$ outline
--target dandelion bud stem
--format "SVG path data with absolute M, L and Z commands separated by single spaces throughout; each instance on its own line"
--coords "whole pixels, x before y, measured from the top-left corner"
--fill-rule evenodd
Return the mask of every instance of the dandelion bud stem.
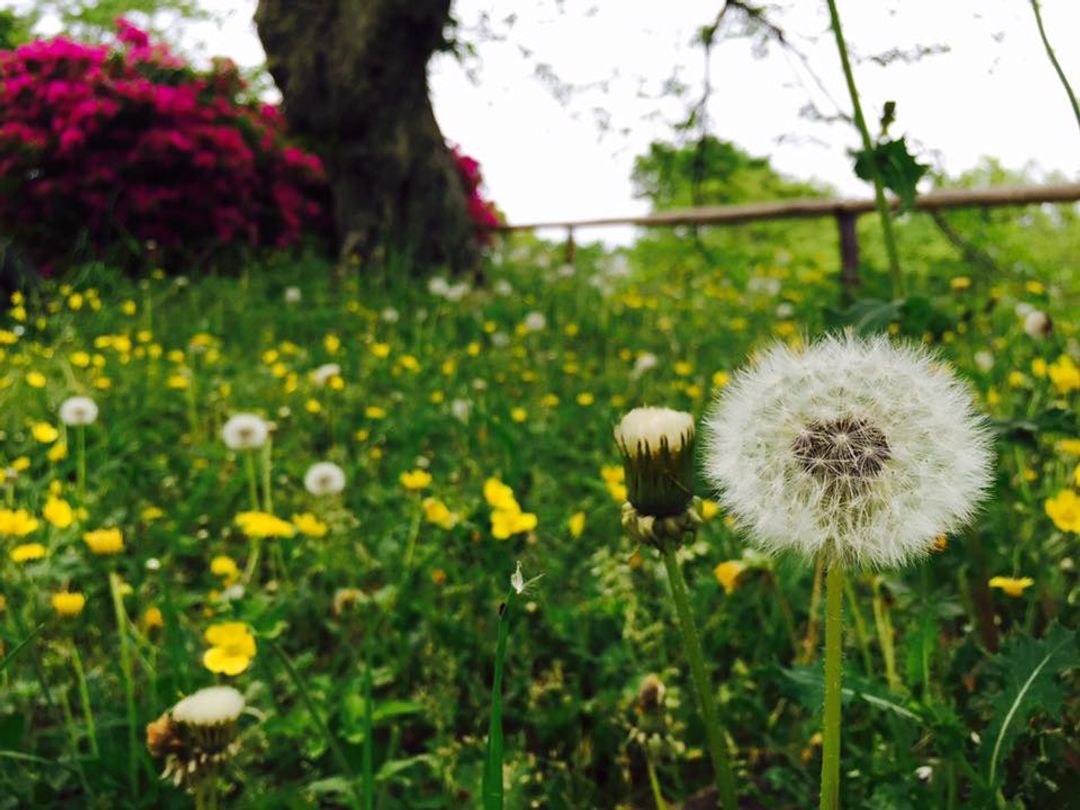
M 820 810 L 837 810 L 839 806 L 839 774 L 841 739 L 842 653 L 842 620 L 844 577 L 842 566 L 834 559 L 827 563 L 826 590 L 823 735 L 822 750 L 822 767 L 820 801 Z

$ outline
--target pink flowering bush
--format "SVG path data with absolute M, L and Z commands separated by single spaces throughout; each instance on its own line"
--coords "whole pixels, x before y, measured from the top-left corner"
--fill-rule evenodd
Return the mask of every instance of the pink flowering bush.
M 283 119 L 277 108 L 240 101 L 244 86 L 233 63 L 219 59 L 208 72 L 196 71 L 127 21 L 119 20 L 115 46 L 84 45 L 61 37 L 0 52 L 0 232 L 12 236 L 37 262 L 58 262 L 128 248 L 136 255 L 152 239 L 166 260 L 203 257 L 222 247 L 286 247 L 298 243 L 306 229 L 323 224 L 326 189 L 322 162 L 286 140 Z
M 501 223 L 501 217 L 494 203 L 484 198 L 481 191 L 482 177 L 478 161 L 462 152 L 458 146 L 452 146 L 451 149 L 455 159 L 456 165 L 466 190 L 468 213 L 477 230 L 477 238 L 484 244 L 489 244 L 494 235 L 492 228 Z

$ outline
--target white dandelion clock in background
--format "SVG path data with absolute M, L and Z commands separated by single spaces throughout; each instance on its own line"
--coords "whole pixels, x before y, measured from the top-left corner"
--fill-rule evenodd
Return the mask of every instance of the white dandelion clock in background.
M 946 366 L 922 349 L 888 342 L 887 338 L 860 339 L 848 336 L 825 338 L 798 352 L 780 344 L 766 353 L 725 388 L 706 419 L 704 468 L 723 502 L 761 547 L 774 552 L 790 550 L 818 560 L 826 569 L 824 696 L 820 807 L 829 810 L 839 807 L 844 568 L 852 564 L 894 568 L 928 553 L 939 535 L 953 532 L 970 520 L 991 482 L 991 447 L 984 421 L 977 415 L 970 392 Z
M 267 422 L 257 415 L 249 413 L 239 413 L 232 416 L 225 424 L 222 430 L 222 437 L 225 443 L 230 449 L 237 450 L 256 449 L 262 447 L 265 443 L 269 434 L 269 426 Z
M 704 472 L 725 505 L 758 544 L 768 551 L 792 550 L 812 558 L 822 553 L 846 563 L 893 568 L 930 552 L 937 536 L 955 531 L 972 517 L 991 480 L 990 437 L 967 388 L 951 371 L 922 349 L 890 343 L 886 338 L 828 337 L 799 352 L 780 345 L 764 354 L 752 367 L 735 375 L 707 415 L 704 430 Z
M 304 477 L 304 485 L 308 492 L 316 496 L 334 495 L 343 491 L 346 483 L 346 477 L 344 472 L 338 465 L 331 462 L 319 462 L 311 466 L 307 471 Z
M 98 406 L 93 400 L 85 396 L 74 396 L 64 400 L 59 409 L 59 418 L 65 425 L 76 429 L 76 470 L 77 490 L 80 502 L 85 500 L 87 472 L 86 427 L 95 422 L 98 416 Z
M 95 423 L 99 413 L 97 404 L 90 397 L 80 396 L 74 396 L 65 400 L 60 406 L 59 415 L 62 422 L 69 426 L 85 426 Z

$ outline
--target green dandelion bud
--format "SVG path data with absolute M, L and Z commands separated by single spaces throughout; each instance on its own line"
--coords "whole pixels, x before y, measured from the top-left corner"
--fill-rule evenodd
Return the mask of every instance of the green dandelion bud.
M 615 439 L 623 455 L 629 503 L 638 515 L 660 519 L 680 516 L 686 512 L 693 498 L 694 448 L 695 429 L 692 414 L 665 408 L 641 407 L 626 414 L 614 431 Z

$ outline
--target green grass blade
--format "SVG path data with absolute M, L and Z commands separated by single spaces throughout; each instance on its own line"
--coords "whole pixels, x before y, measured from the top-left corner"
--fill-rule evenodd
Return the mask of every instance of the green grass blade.
M 39 625 L 22 641 L 13 648 L 0 662 L 0 672 L 3 672 L 14 660 L 20 651 L 30 643 L 43 629 L 44 625 Z
M 510 613 L 514 598 L 514 593 L 511 589 L 500 613 L 498 636 L 492 692 L 491 713 L 488 744 L 483 777 L 482 790 L 483 810 L 502 810 L 504 798 L 502 773 L 503 755 L 502 710 L 502 684 L 505 657 L 510 625 Z

